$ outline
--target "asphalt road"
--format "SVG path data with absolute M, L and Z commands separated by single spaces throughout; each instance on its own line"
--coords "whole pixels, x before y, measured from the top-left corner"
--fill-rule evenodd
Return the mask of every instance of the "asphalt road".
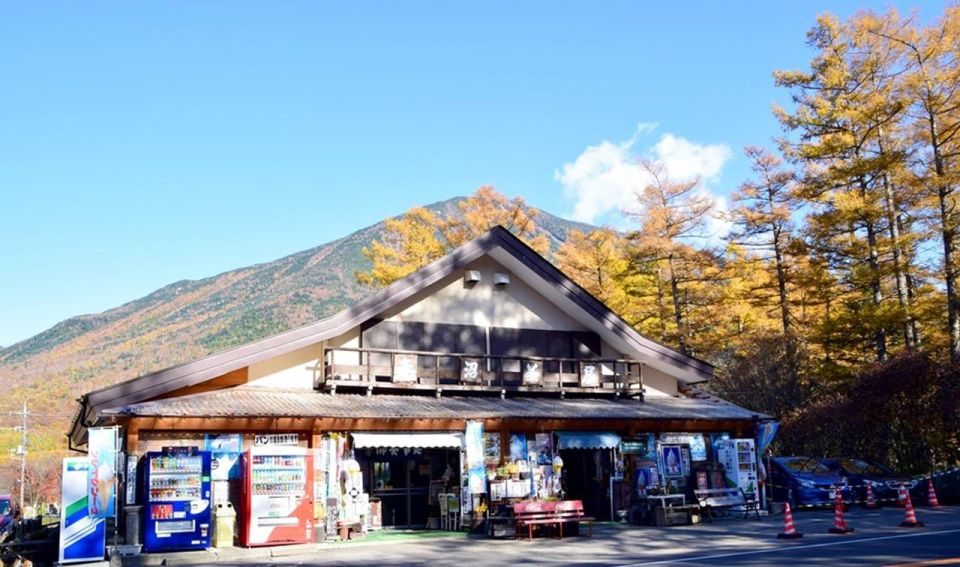
M 778 540 L 775 535 L 782 531 L 782 517 L 767 517 L 761 520 L 726 520 L 693 526 L 659 528 L 599 525 L 591 538 L 582 537 L 525 541 L 456 538 L 418 541 L 395 544 L 359 545 L 349 544 L 337 549 L 328 549 L 282 558 L 251 560 L 248 565 L 287 565 L 348 566 L 371 565 L 397 566 L 418 565 L 466 567 L 514 565 L 584 565 L 630 567 L 653 565 L 908 565 L 934 561 L 939 565 L 960 564 L 960 507 L 945 507 L 939 509 L 917 508 L 918 518 L 927 525 L 922 528 L 899 528 L 904 515 L 900 508 L 871 511 L 856 509 L 848 512 L 846 519 L 855 532 L 847 535 L 828 534 L 828 528 L 833 525 L 833 511 L 806 511 L 795 514 L 795 519 L 804 537 L 795 541 Z M 231 563 L 242 563 L 233 557 Z

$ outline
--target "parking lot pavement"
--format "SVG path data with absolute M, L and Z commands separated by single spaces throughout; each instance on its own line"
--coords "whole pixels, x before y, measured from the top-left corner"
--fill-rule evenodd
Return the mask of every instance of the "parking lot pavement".
M 795 514 L 795 520 L 804 538 L 790 541 L 778 540 L 775 535 L 782 531 L 782 516 L 767 517 L 760 521 L 732 519 L 692 526 L 661 528 L 609 525 L 596 526 L 593 538 L 579 537 L 523 541 L 462 538 L 438 539 L 397 544 L 361 545 L 346 544 L 341 547 L 270 559 L 252 558 L 247 562 L 233 556 L 231 564 L 344 566 L 377 565 L 397 566 L 414 565 L 481 567 L 513 564 L 554 566 L 577 564 L 603 566 L 638 567 L 648 565 L 700 564 L 705 565 L 819 565 L 830 564 L 895 565 L 934 560 L 955 559 L 960 563 L 960 507 L 946 507 L 938 509 L 919 508 L 916 513 L 926 526 L 922 528 L 899 528 L 904 515 L 900 508 L 871 511 L 855 509 L 847 513 L 847 522 L 856 531 L 846 535 L 829 535 L 828 530 L 833 524 L 833 511 L 809 511 Z

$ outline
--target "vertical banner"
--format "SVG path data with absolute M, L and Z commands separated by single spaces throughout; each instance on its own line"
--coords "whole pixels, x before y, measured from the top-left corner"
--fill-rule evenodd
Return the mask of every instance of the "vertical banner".
M 91 516 L 99 518 L 115 517 L 115 509 L 117 484 L 117 458 L 119 438 L 119 427 L 103 427 L 88 429 L 88 454 L 90 461 L 88 498 L 88 511 Z
M 467 421 L 464 440 L 467 465 L 468 488 L 471 494 L 482 494 L 486 493 L 486 483 L 484 459 L 484 431 L 482 422 L 472 421 Z
M 92 466 L 89 458 L 85 457 L 64 458 L 62 468 L 62 487 L 60 513 L 59 560 L 61 564 L 80 562 L 102 561 L 104 557 L 105 551 L 106 524 L 104 519 L 92 516 L 88 513 L 89 485 L 89 476 Z
M 758 456 L 762 456 L 766 450 L 775 438 L 779 428 L 779 422 L 773 421 L 766 421 L 758 424 L 757 447 Z

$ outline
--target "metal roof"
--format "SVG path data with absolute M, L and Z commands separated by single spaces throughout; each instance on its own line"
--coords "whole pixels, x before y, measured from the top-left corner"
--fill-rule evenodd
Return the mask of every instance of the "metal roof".
M 643 400 L 631 399 L 563 399 L 539 397 L 521 397 L 501 399 L 497 397 L 475 397 L 390 395 L 330 394 L 300 389 L 279 389 L 248 386 L 239 387 L 106 409 L 101 412 L 105 416 L 194 417 L 312 417 L 366 419 L 416 418 L 427 419 L 482 419 L 489 418 L 630 420 L 634 419 L 663 420 L 754 420 L 765 416 L 718 399 L 701 399 L 685 397 L 648 397 Z

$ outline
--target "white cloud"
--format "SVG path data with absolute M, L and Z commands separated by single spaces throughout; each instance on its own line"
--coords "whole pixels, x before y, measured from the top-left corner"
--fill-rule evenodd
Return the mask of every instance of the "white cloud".
M 589 146 L 573 161 L 565 164 L 555 174 L 555 178 L 563 187 L 565 197 L 573 202 L 573 208 L 569 216 L 576 220 L 593 223 L 603 219 L 609 221 L 612 213 L 618 216 L 621 210 L 635 210 L 636 194 L 652 181 L 650 175 L 638 162 L 645 159 L 661 163 L 669 177 L 676 180 L 687 180 L 699 177 L 703 182 L 705 190 L 716 183 L 723 168 L 732 155 L 730 148 L 721 144 L 701 145 L 670 133 L 664 133 L 651 147 L 639 147 L 641 138 L 655 130 L 658 125 L 651 123 L 640 123 L 631 138 L 620 142 L 602 141 L 596 145 Z M 708 229 L 714 238 L 722 237 L 729 229 L 729 224 L 718 217 L 708 221 Z M 718 212 L 726 209 L 726 198 L 711 194 L 716 201 Z

